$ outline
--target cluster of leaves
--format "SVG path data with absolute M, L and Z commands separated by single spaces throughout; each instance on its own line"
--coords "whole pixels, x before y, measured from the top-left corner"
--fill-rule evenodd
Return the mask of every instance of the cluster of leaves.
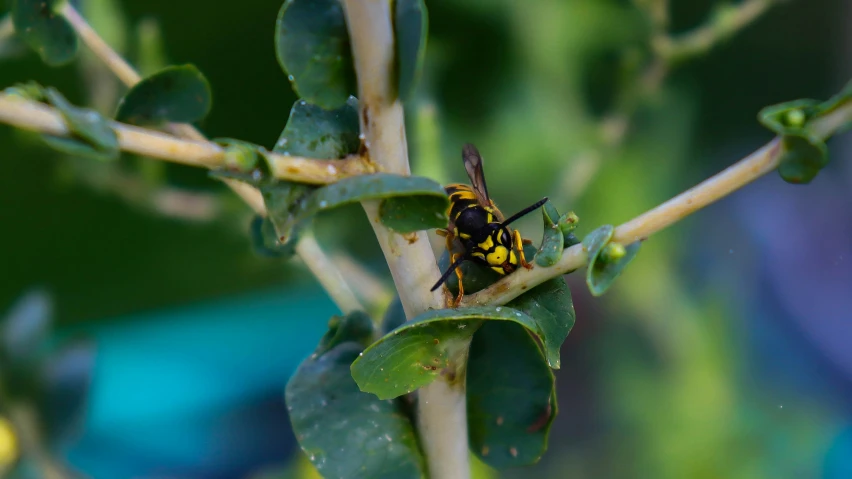
M 770 106 L 761 110 L 758 116 L 760 122 L 781 137 L 782 157 L 777 171 L 786 182 L 797 184 L 807 184 L 829 163 L 828 151 L 824 139 L 817 135 L 813 128 L 815 120 L 829 115 L 852 98 L 852 82 L 838 94 L 826 101 L 821 101 L 810 99 L 802 99 Z
M 406 395 L 444 375 L 451 382 L 466 379 L 471 449 L 487 463 L 497 468 L 535 463 L 545 451 L 549 429 L 557 410 L 552 369 L 560 366 L 559 349 L 575 321 L 570 291 L 561 277 L 541 285 L 506 306 L 429 311 L 407 322 L 398 299 L 387 310 L 381 331 L 374 331 L 363 312 L 332 320 L 329 331 L 313 355 L 305 361 L 287 385 L 286 399 L 296 437 L 319 472 L 330 477 L 421 477 L 426 473 L 410 413 L 414 398 Z M 344 158 L 361 151 L 356 100 L 351 96 L 357 87 L 345 19 L 338 1 L 287 0 L 280 11 L 276 31 L 276 49 L 280 63 L 301 99 L 295 105 L 273 152 L 324 159 Z M 262 190 L 270 217 L 255 221 L 258 244 L 291 255 L 294 239 L 315 213 L 351 202 L 381 199 L 382 224 L 401 233 L 445 226 L 447 199 L 442 187 L 428 179 L 379 173 L 348 178 L 322 188 L 278 180 L 261 171 L 249 174 L 229 172 L 224 175 L 250 182 Z M 409 93 L 421 63 L 426 35 L 426 9 L 420 1 L 397 0 L 395 8 L 398 95 Z M 542 249 L 540 262 L 555 264 L 565 247 L 578 243 L 572 231 L 577 220 L 575 214 L 560 215 L 549 204 L 554 245 Z M 470 292 L 494 282 L 495 272 L 465 263 Z
M 13 416 L 12 411 L 22 407 L 34 407 L 36 424 L 14 425 L 18 427 L 35 427 L 40 430 L 30 432 L 45 438 L 47 447 L 55 451 L 75 438 L 82 424 L 94 363 L 94 347 L 86 341 L 72 341 L 57 347 L 51 344 L 48 336 L 52 319 L 52 307 L 49 296 L 40 291 L 33 291 L 19 299 L 0 324 L 0 418 Z M 29 470 L 35 467 L 33 462 L 39 458 L 22 455 L 15 458 L 14 469 Z
M 209 112 L 211 101 L 210 87 L 203 75 L 192 65 L 167 67 L 145 79 L 129 90 L 119 103 L 114 119 L 124 123 L 142 126 L 162 127 L 171 122 L 187 122 L 200 120 Z M 119 143 L 114 124 L 98 112 L 91 109 L 74 106 L 60 93 L 52 87 L 45 87 L 32 82 L 5 89 L 6 93 L 32 100 L 45 102 L 55 108 L 62 115 L 71 133 L 67 136 L 41 135 L 45 142 L 54 149 L 67 154 L 108 161 L 118 159 L 120 155 Z

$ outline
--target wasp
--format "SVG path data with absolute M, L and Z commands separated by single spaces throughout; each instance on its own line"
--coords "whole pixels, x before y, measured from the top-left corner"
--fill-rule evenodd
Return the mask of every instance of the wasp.
M 451 264 L 431 290 L 435 291 L 455 272 L 458 278 L 459 290 L 453 306 L 458 306 L 464 294 L 462 281 L 463 275 L 460 266 L 465 261 L 472 261 L 486 266 L 504 276 L 516 270 L 519 265 L 531 270 L 532 265 L 526 261 L 523 249 L 523 244 L 531 244 L 530 240 L 522 239 L 519 230 L 507 228 L 514 221 L 542 206 L 547 201 L 546 197 L 506 219 L 489 196 L 484 176 L 482 156 L 473 144 L 465 144 L 462 150 L 462 157 L 465 169 L 470 180 L 470 185 L 455 183 L 444 186 L 450 202 L 447 212 L 449 222 L 446 229 L 438 229 L 437 233 L 446 238 L 446 246 L 451 256 Z M 460 251 L 455 251 L 458 243 L 462 247 Z

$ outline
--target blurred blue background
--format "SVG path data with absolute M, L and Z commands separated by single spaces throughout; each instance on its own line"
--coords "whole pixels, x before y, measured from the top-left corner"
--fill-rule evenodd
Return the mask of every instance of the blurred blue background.
M 532 469 L 503 472 L 502 477 L 827 478 L 852 478 L 852 218 L 852 138 L 843 135 L 829 143 L 832 162 L 810 186 L 789 185 L 773 173 L 651 239 L 617 284 L 603 298 L 592 298 L 578 275 L 569 276 L 579 320 L 562 350 L 563 366 L 557 373 L 559 409 L 547 455 Z M 289 464 L 297 453 L 283 402 L 283 385 L 302 358 L 310 354 L 336 308 L 299 263 L 256 257 L 247 238 L 249 211 L 202 171 L 130 157 L 110 166 L 51 153 L 34 136 L 0 125 L 0 221 L 0 309 L 36 285 L 53 294 L 57 337 L 86 336 L 97 344 L 95 373 L 83 434 L 63 455 L 71 466 L 94 478 L 245 478 L 267 467 Z M 638 0 L 429 1 L 430 34 L 425 71 L 415 98 L 407 106 L 413 170 L 442 181 L 464 181 L 459 152 L 464 141 L 476 143 L 485 158 L 490 191 L 503 210 L 514 211 L 545 195 L 581 217 L 581 235 L 601 224 L 623 222 L 737 161 L 772 137 L 755 119 L 760 107 L 801 97 L 828 98 L 852 78 L 852 4 L 843 0 L 780 1 L 751 25 L 712 50 L 671 69 L 656 86 L 636 93 L 648 65 L 652 30 Z M 76 3 L 105 38 L 145 72 L 167 63 L 195 63 L 213 86 L 214 111 L 199 127 L 210 137 L 235 137 L 271 147 L 285 123 L 295 97 L 275 58 L 272 39 L 279 2 L 244 0 L 235 8 L 214 8 L 201 0 L 141 2 L 94 0 Z M 70 100 L 111 112 L 122 89 L 91 57 L 58 70 L 44 67 L 35 55 L 7 43 L 0 50 L 0 88 L 31 79 L 60 88 Z M 390 283 L 378 247 L 358 207 L 320 218 L 316 236 L 329 251 L 345 250 L 385 287 Z M 671 0 L 669 31 L 686 33 L 709 19 L 720 2 Z M 519 223 L 526 237 L 541 238 L 537 217 Z

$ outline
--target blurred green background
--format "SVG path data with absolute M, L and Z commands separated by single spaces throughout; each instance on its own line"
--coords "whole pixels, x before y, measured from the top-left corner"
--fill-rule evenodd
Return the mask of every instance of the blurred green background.
M 849 137 L 830 142 L 832 164 L 809 186 L 785 185 L 775 173 L 652 238 L 616 285 L 602 298 L 591 298 L 580 277 L 569 276 L 579 320 L 563 348 L 563 368 L 556 373 L 560 404 L 547 455 L 531 470 L 505 471 L 504 477 L 811 478 L 852 478 L 852 148 Z M 80 442 L 66 452 L 71 464 L 94 477 L 244 478 L 259 470 L 291 461 L 296 452 L 283 403 L 283 384 L 296 365 L 314 346 L 335 308 L 299 262 L 256 257 L 247 238 L 250 213 L 203 171 L 128 157 L 112 166 L 67 158 L 45 149 L 34 136 L 0 125 L 0 225 L 0 307 L 7 308 L 26 290 L 39 285 L 53 294 L 59 334 L 82 334 L 97 339 L 98 359 L 86 426 Z M 852 4 L 843 0 L 794 0 L 779 2 L 757 21 L 711 51 L 674 68 L 656 87 L 637 91 L 650 62 L 651 21 L 628 0 L 427 0 L 430 18 L 426 69 L 406 112 L 413 170 L 443 181 L 465 181 L 459 153 L 464 142 L 475 142 L 485 159 L 490 192 L 504 211 L 515 211 L 545 195 L 580 216 L 582 235 L 600 224 L 623 222 L 735 162 L 772 137 L 755 119 L 759 108 L 802 97 L 826 99 L 852 78 Z M 142 2 L 74 1 L 104 36 L 144 70 L 163 62 L 196 64 L 213 87 L 214 109 L 200 127 L 210 137 L 234 137 L 271 147 L 284 125 L 295 97 L 273 53 L 273 29 L 280 2 L 246 0 L 220 9 L 200 0 Z M 58 87 L 71 101 L 111 112 L 119 88 L 91 58 L 56 70 L 43 66 L 35 55 L 10 45 L 0 49 L 0 88 L 31 79 Z M 389 285 L 381 254 L 358 207 L 321 218 L 317 234 L 323 246 L 347 251 Z M 721 2 L 710 0 L 670 0 L 670 31 L 678 35 L 704 24 Z M 539 219 L 533 215 L 519 224 L 526 237 L 540 239 Z

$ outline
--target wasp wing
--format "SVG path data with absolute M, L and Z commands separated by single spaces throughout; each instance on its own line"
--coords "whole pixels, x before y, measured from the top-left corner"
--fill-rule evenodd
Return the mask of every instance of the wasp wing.
M 502 222 L 502 215 L 491 200 L 488 193 L 483 168 L 483 161 L 479 152 L 475 146 L 471 144 L 465 144 L 462 153 L 463 161 L 467 174 L 471 181 L 471 185 L 478 202 L 481 206 L 492 211 Z

